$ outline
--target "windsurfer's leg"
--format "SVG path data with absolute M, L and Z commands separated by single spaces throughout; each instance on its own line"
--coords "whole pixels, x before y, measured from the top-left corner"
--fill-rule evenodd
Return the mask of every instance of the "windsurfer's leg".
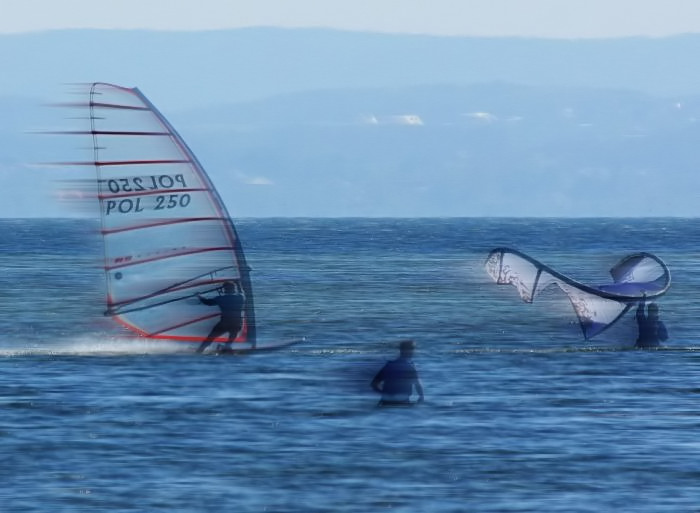
M 254 340 L 251 342 L 251 346 L 254 348 L 256 348 L 256 340 Z
M 233 338 L 234 340 L 237 339 L 242 336 L 243 327 L 240 323 L 239 325 L 235 327 L 234 331 L 231 333 L 235 333 L 235 334 Z M 254 339 L 253 341 L 249 341 L 251 344 L 252 348 L 256 348 L 256 342 Z
M 236 336 L 235 337 L 235 332 L 229 331 L 229 335 L 227 341 L 221 345 L 221 350 L 224 351 L 231 350 L 232 346 L 232 344 L 235 340 Z
M 240 335 L 241 327 L 240 325 L 230 325 L 228 331 L 229 335 L 228 336 L 228 340 L 222 345 L 222 349 L 226 350 L 231 349 L 232 345 L 239 336 Z
M 201 343 L 196 352 L 201 353 L 211 344 L 214 339 L 224 331 L 217 323 L 212 329 L 206 339 Z
M 198 353 L 202 353 L 212 342 L 213 338 L 209 338 L 209 337 L 204 341 L 202 342 L 196 351 Z

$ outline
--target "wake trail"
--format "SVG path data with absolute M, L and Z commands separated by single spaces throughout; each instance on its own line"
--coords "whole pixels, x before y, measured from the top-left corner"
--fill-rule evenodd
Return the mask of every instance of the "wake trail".
M 153 340 L 141 338 L 86 336 L 77 337 L 44 343 L 39 346 L 28 346 L 0 347 L 0 357 L 27 356 L 114 356 L 137 355 L 158 355 L 194 353 L 195 347 L 191 344 L 168 341 Z

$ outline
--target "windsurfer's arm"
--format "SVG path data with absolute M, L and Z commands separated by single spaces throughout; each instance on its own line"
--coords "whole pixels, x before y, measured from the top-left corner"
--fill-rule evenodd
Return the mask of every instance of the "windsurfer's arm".
M 417 402 L 423 402 L 424 400 L 424 392 L 422 384 L 420 378 L 416 378 L 416 380 L 414 384 L 416 391 L 419 397 Z
M 216 301 L 212 299 L 208 299 L 200 295 L 197 295 L 198 298 L 200 302 L 204 304 L 209 306 L 213 306 L 216 305 Z
M 382 368 L 375 376 L 371 382 L 371 386 L 373 390 L 379 393 L 383 392 L 382 388 L 378 385 L 384 381 L 384 368 Z
M 638 322 L 643 322 L 645 319 L 645 315 L 644 311 L 645 305 L 646 295 L 643 295 L 642 299 L 639 301 L 638 306 L 636 312 L 636 318 Z

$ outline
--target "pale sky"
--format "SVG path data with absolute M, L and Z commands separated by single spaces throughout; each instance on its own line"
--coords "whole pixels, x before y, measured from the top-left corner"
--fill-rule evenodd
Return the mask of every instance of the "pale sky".
M 634 36 L 660 37 L 678 34 L 700 32 L 700 0 L 0 0 L 0 34 L 75 28 L 179 30 L 208 30 L 260 26 L 293 27 L 319 27 L 378 32 L 468 36 L 520 36 L 558 38 L 588 38 Z

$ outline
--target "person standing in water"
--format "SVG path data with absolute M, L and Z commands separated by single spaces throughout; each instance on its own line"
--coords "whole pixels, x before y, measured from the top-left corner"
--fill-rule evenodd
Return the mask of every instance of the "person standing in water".
M 387 362 L 371 381 L 371 388 L 382 395 L 379 406 L 406 405 L 414 404 L 410 400 L 414 387 L 418 397 L 418 402 L 424 402 L 424 393 L 422 384 L 415 365 L 412 360 L 416 346 L 414 340 L 404 340 L 399 345 L 400 354 L 397 359 Z
M 667 340 L 668 336 L 667 330 L 663 322 L 659 318 L 658 312 L 659 312 L 658 306 L 653 302 L 648 305 L 646 315 L 645 313 L 646 295 L 639 303 L 636 313 L 636 317 L 639 334 L 635 346 L 637 348 L 651 348 L 658 347 L 660 342 Z
M 243 310 L 245 302 L 245 295 L 240 291 L 236 283 L 232 282 L 226 282 L 223 286 L 223 294 L 210 299 L 198 295 L 200 302 L 209 306 L 218 306 L 221 311 L 221 317 L 219 321 L 212 329 L 207 337 L 201 344 L 197 350 L 197 353 L 202 353 L 213 341 L 216 337 L 228 332 L 228 341 L 221 347 L 220 352 L 225 352 L 231 349 L 231 345 L 237 337 L 242 327 Z

